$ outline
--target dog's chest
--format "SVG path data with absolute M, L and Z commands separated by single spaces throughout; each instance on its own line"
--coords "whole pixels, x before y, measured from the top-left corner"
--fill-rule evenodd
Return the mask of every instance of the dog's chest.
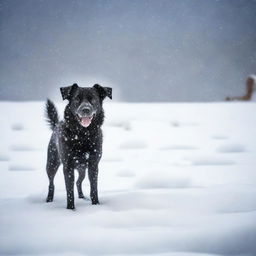
M 95 150 L 95 148 L 98 148 L 99 141 L 99 137 L 98 134 L 91 134 L 88 132 L 84 133 L 76 134 L 69 133 L 71 134 L 66 134 L 66 136 L 63 136 L 62 140 L 64 140 L 63 142 L 68 148 L 72 150 L 73 153 L 87 152 L 91 152 Z
M 71 159 L 80 164 L 85 164 L 87 159 L 91 154 L 96 155 L 94 154 L 101 156 L 101 148 L 102 142 L 101 131 L 97 132 L 96 131 L 90 132 L 89 131 L 83 132 L 74 132 L 69 129 L 61 129 L 58 134 L 57 147 L 61 158 L 63 162 L 67 159 Z
M 90 136 L 90 134 L 84 134 L 76 135 L 78 134 L 73 134 L 73 135 L 69 137 L 69 143 L 70 147 L 74 150 L 80 150 L 78 149 L 85 151 L 89 151 L 93 148 L 96 143 L 96 141 L 94 137 Z

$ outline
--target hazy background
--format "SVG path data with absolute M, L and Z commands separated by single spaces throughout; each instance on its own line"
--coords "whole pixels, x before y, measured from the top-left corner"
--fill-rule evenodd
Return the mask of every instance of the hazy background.
M 256 73 L 256 1 L 250 0 L 228 0 L 224 1 L 202 0 L 100 0 L 96 1 L 76 0 L 0 0 L 0 100 L 42 100 L 48 97 L 60 99 L 58 87 L 68 85 L 77 82 L 82 86 L 89 86 L 97 82 L 114 88 L 114 99 L 126 101 L 218 101 L 222 100 L 228 95 L 243 95 L 246 76 L 252 73 Z

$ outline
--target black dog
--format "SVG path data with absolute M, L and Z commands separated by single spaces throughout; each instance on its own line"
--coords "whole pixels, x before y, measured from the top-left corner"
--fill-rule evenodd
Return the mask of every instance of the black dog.
M 112 99 L 112 88 L 107 87 L 103 87 L 97 84 L 92 87 L 86 88 L 78 87 L 77 83 L 70 86 L 60 88 L 63 100 L 67 99 L 69 102 L 65 109 L 64 120 L 59 122 L 58 114 L 55 105 L 49 100 L 47 100 L 46 109 L 47 120 L 53 132 L 48 147 L 47 164 L 46 168 L 49 179 L 49 190 L 46 202 L 52 202 L 54 195 L 54 178 L 58 168 L 61 163 L 63 164 L 63 169 L 65 180 L 67 195 L 67 209 L 75 209 L 74 200 L 74 169 L 78 169 L 79 175 L 76 184 L 79 198 L 84 198 L 82 190 L 82 182 L 85 176 L 85 169 L 88 168 L 88 174 L 91 188 L 90 195 L 92 204 L 99 204 L 98 197 L 97 183 L 98 177 L 98 164 L 101 158 L 102 152 L 102 135 L 101 126 L 104 120 L 104 111 L 102 107 L 102 103 L 106 96 Z

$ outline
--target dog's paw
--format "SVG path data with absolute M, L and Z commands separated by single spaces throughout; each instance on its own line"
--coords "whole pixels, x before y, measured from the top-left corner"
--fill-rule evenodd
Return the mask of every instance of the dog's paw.
M 75 206 L 73 205 L 67 205 L 67 209 L 74 210 L 75 210 Z
M 80 198 L 84 199 L 86 197 L 82 194 L 80 194 L 79 193 L 78 198 Z
M 86 201 L 90 201 L 90 198 L 84 196 L 82 197 L 79 196 L 79 199 L 82 199 Z
M 92 205 L 99 205 L 100 204 L 99 201 L 92 201 Z
M 46 200 L 47 204 L 48 202 L 52 202 L 53 200 L 53 198 L 51 197 L 47 197 Z

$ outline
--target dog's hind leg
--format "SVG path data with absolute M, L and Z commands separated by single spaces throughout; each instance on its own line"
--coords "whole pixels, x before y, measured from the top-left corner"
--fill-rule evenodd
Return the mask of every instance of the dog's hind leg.
M 79 174 L 78 178 L 76 182 L 78 194 L 79 199 L 80 198 L 85 198 L 85 197 L 82 190 L 82 183 L 85 177 L 85 171 L 86 167 L 87 166 L 83 165 L 78 168 L 77 169 Z
M 49 184 L 48 195 L 46 199 L 46 202 L 51 202 L 53 201 L 54 193 L 54 178 L 60 164 L 60 161 L 56 145 L 51 138 L 48 148 L 47 161 L 46 169 L 49 180 Z

